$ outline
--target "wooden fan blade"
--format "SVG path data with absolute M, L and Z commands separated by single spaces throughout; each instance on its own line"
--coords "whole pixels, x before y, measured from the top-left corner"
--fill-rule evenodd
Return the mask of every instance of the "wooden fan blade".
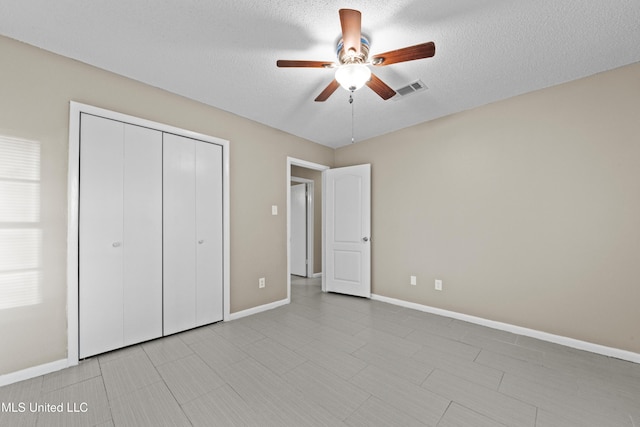
M 278 68 L 279 67 L 296 67 L 319 68 L 331 68 L 335 66 L 334 62 L 318 61 L 292 60 L 278 60 L 276 64 Z
M 432 57 L 435 55 L 435 45 L 433 41 L 425 43 L 399 49 L 387 52 L 373 56 L 372 61 L 372 65 L 383 66 L 397 63 Z
M 374 74 L 372 72 L 371 79 L 365 84 L 380 96 L 383 100 L 387 100 L 395 96 L 396 92 Z
M 338 82 L 334 79 L 317 97 L 314 101 L 317 102 L 322 102 L 326 101 L 333 92 L 340 86 Z
M 357 54 L 360 54 L 361 38 L 361 14 L 359 11 L 351 9 L 340 9 L 339 14 L 341 23 L 343 44 L 343 48 L 345 52 L 352 50 Z

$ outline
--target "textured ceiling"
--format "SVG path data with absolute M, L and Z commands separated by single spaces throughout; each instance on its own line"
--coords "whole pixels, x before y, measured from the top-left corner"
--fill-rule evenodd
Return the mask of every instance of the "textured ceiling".
M 433 58 L 375 68 L 376 74 L 394 89 L 420 79 L 429 89 L 398 100 L 384 101 L 366 87 L 354 93 L 354 137 L 358 141 L 502 99 L 640 61 L 640 0 L 396 0 L 392 1 L 284 0 L 99 0 L 0 0 L 0 34 L 150 84 L 334 148 L 351 143 L 352 113 L 348 92 L 339 88 L 324 104 L 312 101 L 333 78 L 332 69 L 280 69 L 275 66 L 276 59 L 335 60 L 335 45 L 340 36 L 339 8 L 353 8 L 362 11 L 362 32 L 370 39 L 371 55 L 427 41 L 436 42 L 436 54 Z

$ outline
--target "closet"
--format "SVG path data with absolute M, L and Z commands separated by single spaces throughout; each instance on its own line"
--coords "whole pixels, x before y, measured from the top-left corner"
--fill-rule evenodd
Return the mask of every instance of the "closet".
M 221 320 L 223 316 L 223 147 L 217 144 L 108 118 L 82 113 L 80 119 L 79 258 L 79 280 L 78 293 L 79 315 L 79 354 L 82 358 Z

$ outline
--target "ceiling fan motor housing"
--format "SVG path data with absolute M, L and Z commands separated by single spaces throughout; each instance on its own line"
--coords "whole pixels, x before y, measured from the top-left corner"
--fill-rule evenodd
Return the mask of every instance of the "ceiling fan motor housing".
M 362 35 L 360 39 L 361 44 L 360 49 L 360 53 L 355 52 L 352 50 L 344 50 L 344 43 L 341 38 L 336 47 L 336 50 L 338 61 L 341 65 L 348 64 L 362 64 L 366 63 L 368 59 L 369 49 L 369 41 Z

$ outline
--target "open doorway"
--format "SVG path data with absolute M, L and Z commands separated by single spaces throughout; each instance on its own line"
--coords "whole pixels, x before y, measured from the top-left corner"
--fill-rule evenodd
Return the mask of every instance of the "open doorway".
M 323 252 L 322 235 L 323 224 L 322 217 L 322 172 L 330 167 L 299 159 L 288 157 L 287 162 L 287 281 L 288 299 L 291 299 L 291 287 L 292 281 L 297 284 L 308 284 L 322 281 L 323 261 L 322 256 Z M 296 201 L 296 192 L 292 193 L 292 185 L 304 184 L 304 192 L 305 219 L 302 225 L 293 217 L 300 214 L 293 205 Z M 299 235 L 302 228 L 305 236 L 304 243 L 292 242 L 292 238 Z M 304 266 L 301 265 L 300 257 L 303 257 Z M 292 231 L 292 226 L 298 229 Z M 301 191 L 301 186 L 296 188 Z
M 291 275 L 307 278 L 313 278 L 315 273 L 315 239 L 315 234 L 316 230 L 315 223 L 315 179 L 302 178 L 297 176 L 299 167 L 292 166 L 292 173 L 290 189 L 290 263 Z

